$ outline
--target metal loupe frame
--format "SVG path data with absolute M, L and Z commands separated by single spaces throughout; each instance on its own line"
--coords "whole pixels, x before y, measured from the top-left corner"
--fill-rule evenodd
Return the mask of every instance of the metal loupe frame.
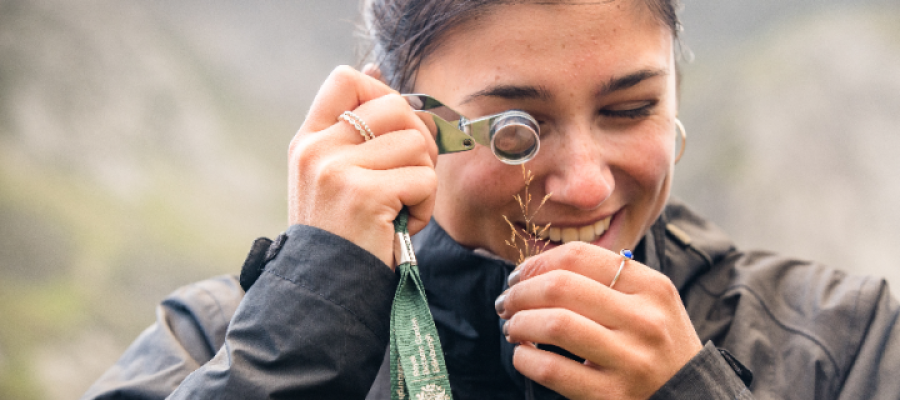
M 491 149 L 499 160 L 507 164 L 516 165 L 524 163 L 532 159 L 538 152 L 540 143 L 537 130 L 537 124 L 531 116 L 524 111 L 512 110 L 471 120 L 456 112 L 432 97 L 424 94 L 403 94 L 403 96 L 414 110 L 424 112 L 431 116 L 437 129 L 435 137 L 439 154 L 445 154 L 466 151 L 473 149 L 476 143 Z M 501 156 L 491 145 L 497 122 L 514 116 L 526 118 L 533 123 L 533 127 L 529 127 L 535 134 L 535 144 L 532 152 L 520 158 L 512 158 Z

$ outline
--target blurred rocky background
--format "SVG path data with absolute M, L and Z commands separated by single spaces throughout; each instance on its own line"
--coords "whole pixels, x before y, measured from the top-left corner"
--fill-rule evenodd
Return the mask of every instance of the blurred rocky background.
M 354 64 L 358 53 L 353 34 L 359 8 L 355 0 L 246 2 L 242 1 L 0 0 L 0 399 L 76 399 L 153 319 L 155 304 L 176 287 L 213 274 L 237 273 L 249 244 L 256 236 L 275 235 L 285 228 L 285 149 L 321 81 L 337 64 Z M 719 223 L 744 247 L 760 247 L 815 260 L 856 273 L 885 276 L 900 286 L 900 210 L 900 131 L 900 8 L 895 1 L 855 0 L 684 0 L 685 54 L 694 61 L 684 65 L 681 116 L 689 132 L 688 152 L 677 168 L 676 194 Z

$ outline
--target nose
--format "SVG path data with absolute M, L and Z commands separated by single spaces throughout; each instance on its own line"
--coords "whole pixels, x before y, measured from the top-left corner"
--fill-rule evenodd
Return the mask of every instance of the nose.
M 541 154 L 552 165 L 545 179 L 545 189 L 552 194 L 551 201 L 571 206 L 581 210 L 592 210 L 598 207 L 611 196 L 616 185 L 605 152 L 610 149 L 604 149 L 596 132 L 592 132 L 589 125 L 576 127 L 571 127 L 559 135 L 555 135 L 553 143 L 542 144 Z

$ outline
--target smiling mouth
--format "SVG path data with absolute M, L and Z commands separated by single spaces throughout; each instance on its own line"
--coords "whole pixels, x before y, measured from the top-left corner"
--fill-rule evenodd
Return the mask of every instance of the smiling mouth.
M 544 230 L 540 236 L 540 239 L 558 243 L 567 243 L 575 241 L 579 241 L 591 243 L 603 235 L 609 228 L 612 216 L 606 218 L 595 223 L 578 227 L 555 227 L 551 225 L 548 229 Z

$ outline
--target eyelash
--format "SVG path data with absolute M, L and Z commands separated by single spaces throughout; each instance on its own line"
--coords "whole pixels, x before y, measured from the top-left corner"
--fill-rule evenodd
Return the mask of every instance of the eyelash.
M 640 107 L 632 109 L 618 110 L 601 109 L 599 113 L 603 116 L 616 118 L 637 119 L 648 116 L 650 115 L 657 104 L 657 101 L 648 101 L 646 104 Z
M 601 116 L 613 118 L 636 119 L 642 118 L 651 115 L 654 109 L 657 105 L 659 101 L 647 101 L 645 105 L 632 109 L 618 110 L 602 109 L 598 112 Z M 547 122 L 543 119 L 537 119 L 538 124 L 542 126 Z

